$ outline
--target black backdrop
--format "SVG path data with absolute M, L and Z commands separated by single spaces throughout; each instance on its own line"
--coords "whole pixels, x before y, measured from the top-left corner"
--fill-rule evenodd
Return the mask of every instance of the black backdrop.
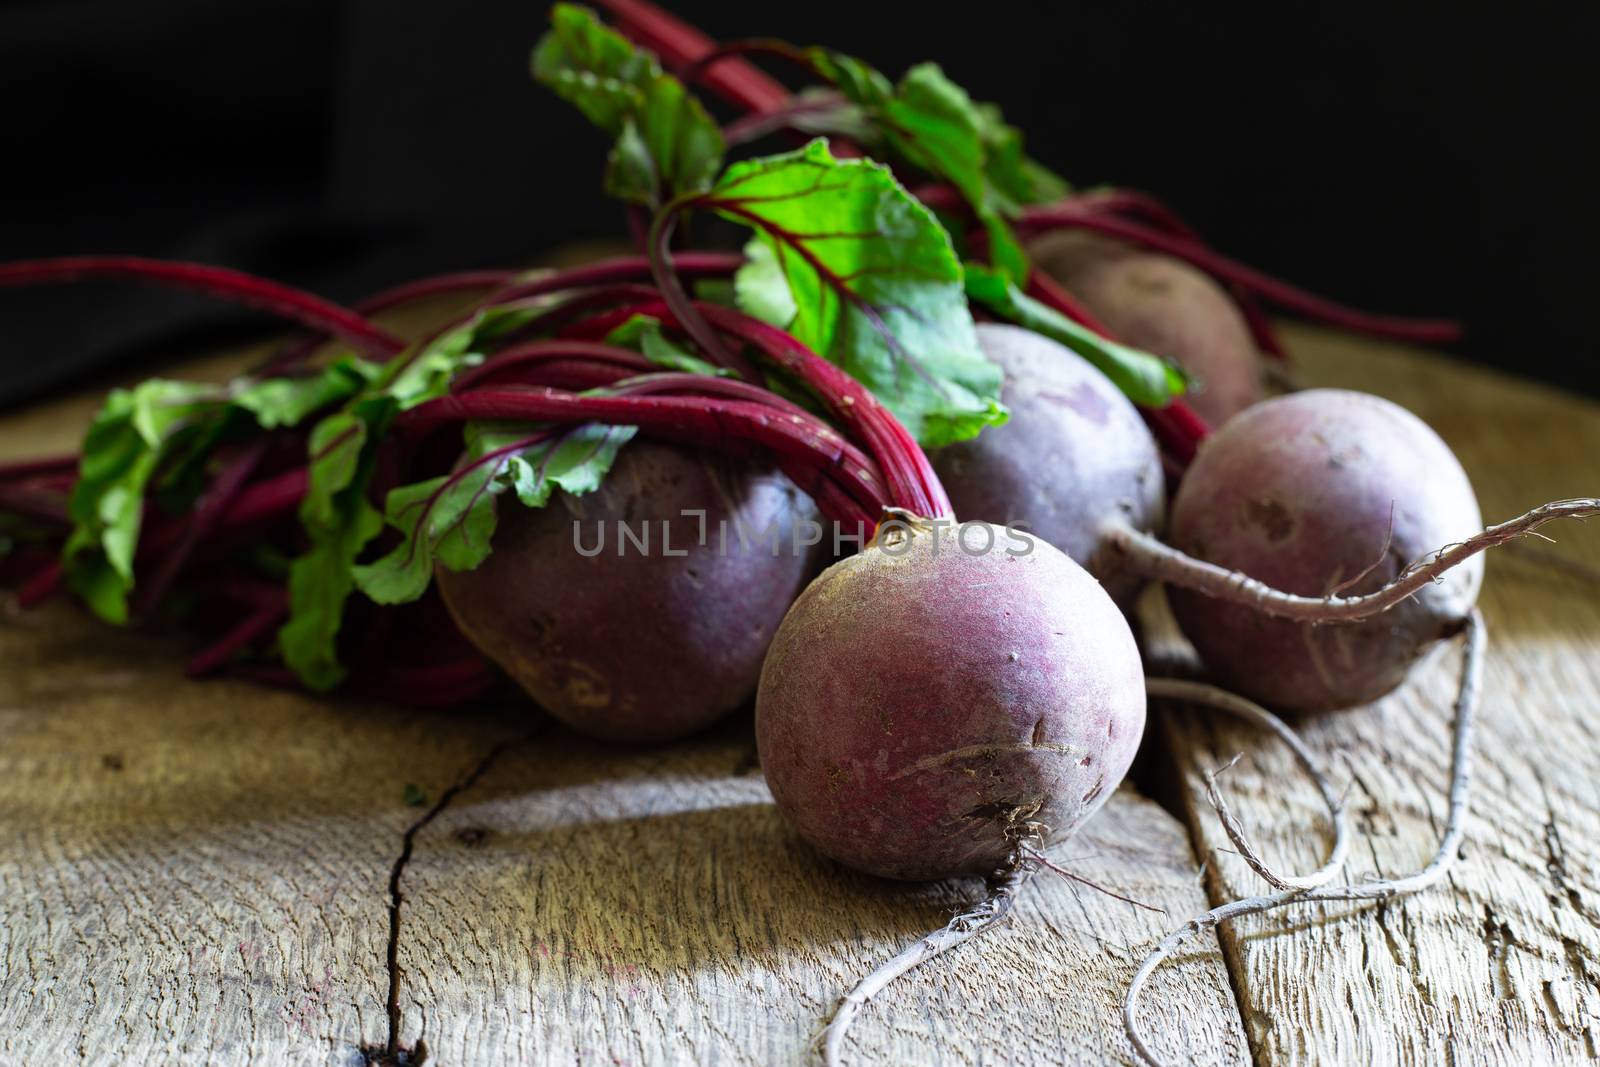
M 964 6 L 831 0 L 777 6 L 700 0 L 676 8 L 717 36 L 768 34 L 856 51 L 892 73 L 931 57 L 978 96 L 1002 102 L 1037 154 L 1078 184 L 1116 182 L 1159 192 L 1226 251 L 1323 293 L 1379 311 L 1455 315 L 1472 331 L 1459 353 L 1593 393 L 1589 245 L 1600 229 L 1587 152 L 1600 119 L 1594 59 L 1600 4 L 1529 8 L 1286 6 L 983 3 Z M 597 191 L 605 144 L 580 118 L 526 78 L 527 54 L 544 21 L 545 4 L 499 0 L 60 0 L 0 6 L 0 130 L 12 192 L 0 205 L 0 258 L 101 251 L 187 257 L 257 270 L 345 300 L 415 273 L 519 262 L 560 241 L 622 234 L 619 211 Z M 110 286 L 0 293 L 0 406 L 85 380 L 97 369 L 172 354 L 263 324 L 189 297 Z

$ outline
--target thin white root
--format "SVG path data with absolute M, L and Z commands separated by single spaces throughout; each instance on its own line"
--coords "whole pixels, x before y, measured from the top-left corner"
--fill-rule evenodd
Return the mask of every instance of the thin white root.
M 1576 498 L 1546 503 L 1514 519 L 1489 527 L 1465 541 L 1439 549 L 1412 565 L 1378 591 L 1355 596 L 1305 596 L 1282 591 L 1241 573 L 1186 555 L 1148 534 L 1120 524 L 1106 531 L 1107 548 L 1121 553 L 1133 570 L 1149 578 L 1180 586 L 1219 599 L 1252 606 L 1270 615 L 1305 622 L 1345 622 L 1359 620 L 1393 607 L 1473 555 L 1531 533 L 1546 523 L 1562 518 L 1588 518 L 1600 513 L 1600 498 Z
M 823 1056 L 826 1067 L 840 1067 L 845 1039 L 851 1026 L 866 1003 L 897 978 L 939 955 L 957 947 L 997 926 L 1008 914 L 1017 896 L 1038 870 L 1038 864 L 1014 855 L 1012 861 L 990 881 L 989 894 L 976 907 L 952 919 L 944 928 L 929 935 L 885 962 L 864 978 L 845 996 L 822 1032 Z
M 1137 1020 L 1140 995 L 1150 975 L 1192 934 L 1210 929 L 1230 919 L 1309 901 L 1384 901 L 1421 891 L 1435 885 L 1447 874 L 1457 857 L 1464 836 L 1472 766 L 1472 741 L 1481 680 L 1486 634 L 1481 614 L 1474 610 L 1466 626 L 1461 680 L 1454 709 L 1455 717 L 1450 787 L 1446 825 L 1435 854 L 1424 868 L 1406 877 L 1352 885 L 1324 886 L 1308 890 L 1288 890 L 1234 901 L 1212 909 L 1192 919 L 1165 938 L 1146 959 L 1131 980 L 1124 1000 L 1124 1027 L 1139 1057 L 1151 1067 L 1164 1067 L 1144 1039 Z
M 1209 684 L 1181 679 L 1146 678 L 1146 692 L 1151 699 L 1168 699 L 1203 705 L 1235 716 L 1274 734 L 1287 745 L 1316 786 L 1326 807 L 1332 830 L 1332 843 L 1327 861 L 1314 872 L 1304 875 L 1283 875 L 1267 864 L 1251 843 L 1241 822 L 1227 804 L 1216 783 L 1217 774 L 1229 768 L 1237 759 L 1205 776 L 1209 799 L 1228 837 L 1248 865 L 1270 885 L 1279 890 L 1308 890 L 1332 881 L 1344 863 L 1350 849 L 1347 823 L 1343 816 L 1344 800 L 1326 776 L 1316 756 L 1293 730 L 1277 716 L 1246 698 Z
M 1167 915 L 1166 909 L 1140 901 L 1091 880 L 1049 859 L 1043 852 L 1025 844 L 1020 846 L 1025 855 L 1041 866 L 1074 882 L 1114 899 L 1141 909 Z

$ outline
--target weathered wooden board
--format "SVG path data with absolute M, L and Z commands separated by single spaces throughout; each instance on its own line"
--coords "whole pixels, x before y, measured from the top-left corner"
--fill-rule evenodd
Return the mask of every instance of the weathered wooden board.
M 1472 820 L 1461 864 L 1443 889 L 1383 907 L 1310 905 L 1242 921 L 1222 934 L 1257 1063 L 1563 1063 L 1596 1058 L 1600 1038 L 1600 583 L 1538 565 L 1516 551 L 1502 551 L 1491 559 L 1484 597 L 1490 639 Z M 1318 331 L 1298 329 L 1289 338 L 1310 382 L 1364 388 L 1391 397 L 1419 413 L 1451 443 L 1474 480 L 1488 521 L 1511 517 L 1548 498 L 1600 494 L 1600 407 L 1504 377 Z M 1423 864 L 1433 851 L 1444 815 L 1452 699 L 1460 657 L 1454 650 L 1432 660 L 1403 690 L 1369 708 L 1304 720 L 1304 733 L 1350 786 L 1350 809 L 1359 836 L 1346 869 L 1351 878 L 1405 873 Z M 1217 903 L 1265 888 L 1235 856 L 1208 806 L 1199 773 L 1242 751 L 1251 755 L 1224 778 L 1228 794 L 1266 854 L 1305 871 L 1319 864 L 1325 847 L 1315 795 L 1277 745 L 1228 725 L 1180 715 L 1170 720 L 1166 738 L 1184 780 L 1189 819 L 1211 865 L 1210 890 Z M 1600 525 L 1548 527 L 1560 544 L 1540 549 L 1600 566 Z
M 748 716 L 696 741 L 659 750 L 607 750 L 551 728 L 525 706 L 448 716 L 318 700 L 222 681 L 194 683 L 180 677 L 184 639 L 109 631 L 64 605 L 0 615 L 0 1063 L 357 1063 L 388 1044 L 390 977 L 397 977 L 398 1046 L 439 1065 L 807 1063 L 818 1022 L 857 976 L 970 901 L 976 882 L 911 888 L 858 877 L 816 858 L 785 830 L 753 765 Z M 1119 1013 L 1121 990 L 1147 945 L 1169 923 L 1207 904 L 1188 837 L 1178 820 L 1126 788 L 1061 855 L 1082 875 L 1169 911 L 1155 916 L 1053 876 L 1036 879 L 1009 925 L 890 989 L 860 1020 L 852 1050 L 866 1062 L 938 1064 L 1128 1062 Z M 1232 1065 L 1247 1060 L 1246 1040 L 1215 939 L 1202 942 L 1150 990 L 1159 1044 L 1172 1057 Z M 0 458 L 70 448 L 93 405 L 79 400 L 43 406 L 0 421 Z M 406 804 L 408 782 L 437 804 L 453 783 L 467 783 L 438 814 Z M 390 881 L 398 866 L 402 902 L 390 971 Z M 221 377 L 252 357 L 236 352 L 202 368 Z
M 801 1063 L 821 1017 L 860 971 L 943 920 L 980 888 L 973 882 L 911 888 L 851 875 L 815 857 L 783 827 L 754 765 L 747 715 L 703 739 L 658 750 L 611 750 L 548 727 L 525 706 L 471 714 L 428 714 L 308 699 L 231 682 L 185 682 L 175 639 L 103 631 L 62 606 L 4 618 L 0 644 L 0 1063 L 349 1063 L 387 1038 L 389 883 L 406 833 L 428 810 L 406 805 L 407 782 L 437 803 L 451 783 L 482 773 L 417 834 L 400 882 L 403 901 L 397 946 L 403 1047 L 425 1042 L 435 1064 L 614 1063 Z M 882 997 L 858 1028 L 860 1050 L 879 1063 L 1037 1063 L 1126 1061 L 1116 1005 L 1141 946 L 1169 921 L 1056 878 L 1040 879 L 984 951 L 954 954 Z M 1183 916 L 1204 905 L 1187 837 L 1173 817 L 1126 789 L 1063 854 L 1077 872 Z M 1207 1062 L 1242 1063 L 1244 1039 L 1215 943 L 1155 988 L 1168 1049 Z

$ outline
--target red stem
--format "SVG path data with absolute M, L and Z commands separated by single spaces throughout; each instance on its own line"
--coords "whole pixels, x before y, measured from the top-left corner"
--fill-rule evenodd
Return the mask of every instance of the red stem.
M 781 469 L 799 488 L 810 496 L 824 514 L 840 522 L 859 522 L 865 529 L 873 526 L 886 495 L 873 461 L 852 444 L 845 440 L 842 469 L 857 476 L 860 483 L 843 486 L 825 471 L 788 459 L 781 461 Z M 622 385 L 629 395 L 657 394 L 702 396 L 713 395 L 750 401 L 768 406 L 795 419 L 810 421 L 813 417 L 802 408 L 759 386 L 733 379 L 687 374 L 658 374 Z
M 557 337 L 564 339 L 597 341 L 606 337 L 636 315 L 646 313 L 640 309 L 657 307 L 661 302 L 658 295 L 653 290 L 648 298 L 583 317 L 560 327 L 555 332 Z
M 589 341 L 567 340 L 541 340 L 517 345 L 498 352 L 483 363 L 458 374 L 451 384 L 451 392 L 461 392 L 487 382 L 509 370 L 550 361 L 582 360 L 600 364 L 612 369 L 634 374 L 646 374 L 659 369 L 646 358 L 624 348 Z
M 660 373 L 654 365 L 631 352 L 611 346 L 584 342 L 538 341 L 501 352 L 482 365 L 457 378 L 453 391 L 462 392 L 469 386 L 482 385 L 507 372 L 533 363 L 541 370 L 578 363 L 578 357 L 595 361 L 597 374 L 586 385 L 610 385 L 639 373 L 647 376 L 620 386 L 619 391 L 634 395 L 669 393 L 679 395 L 720 396 L 763 404 L 791 416 L 810 420 L 807 411 L 764 388 L 744 381 L 700 375 Z M 872 471 L 873 462 L 847 442 L 849 469 L 867 472 L 865 502 L 882 501 L 884 489 Z M 785 472 L 815 498 L 831 493 L 834 483 L 800 475 L 798 469 L 786 464 Z M 521 384 L 566 388 L 570 387 L 544 373 L 521 380 Z M 633 313 L 635 308 L 618 309 Z
M 1141 219 L 1157 228 L 1201 245 L 1206 243 L 1199 233 L 1162 201 L 1153 196 L 1136 190 L 1117 188 L 1083 194 L 1072 199 L 1091 208 Z M 1271 322 L 1252 293 L 1238 285 L 1229 285 L 1233 297 L 1243 316 L 1257 348 L 1274 358 L 1287 359 L 1288 355 Z
M 8 512 L 56 525 L 71 526 L 72 522 L 68 508 L 68 499 L 65 494 L 28 486 L 12 486 L 0 485 L 0 512 Z
M 666 68 L 681 75 L 695 63 L 715 50 L 715 41 L 646 0 L 598 0 L 599 6 L 610 12 L 616 21 L 618 30 L 637 44 L 655 53 Z M 783 104 L 790 94 L 782 84 L 747 62 L 735 58 L 716 64 L 699 75 L 699 82 L 736 106 L 752 112 L 768 111 Z
M 363 299 L 355 305 L 355 310 L 364 315 L 372 315 L 421 299 L 479 289 L 497 289 L 510 285 L 523 271 L 500 269 L 457 272 L 427 277 L 395 286 Z
M 1078 204 L 1091 209 L 1138 218 L 1158 228 L 1197 243 L 1205 243 L 1200 234 L 1159 198 L 1137 190 L 1122 188 L 1087 191 L 1070 197 L 1065 203 Z
M 271 478 L 246 487 L 236 494 L 212 527 L 213 536 L 252 528 L 258 525 L 285 517 L 298 507 L 306 492 L 308 477 L 306 467 L 298 467 Z M 196 517 L 192 513 L 187 516 L 153 524 L 141 541 L 140 555 L 165 551 L 181 540 Z
M 599 318 L 592 314 L 595 309 L 620 304 L 641 304 L 658 300 L 659 294 L 653 286 L 639 283 L 619 283 L 581 291 L 544 311 L 533 325 L 539 332 L 552 332 L 566 339 L 600 341 L 618 326 L 625 322 L 628 316 L 606 320 L 609 324 L 603 332 L 587 324 Z M 519 305 L 536 303 L 540 298 L 534 297 L 515 302 Z M 576 320 L 583 320 L 578 326 L 570 329 L 565 325 Z M 518 336 L 514 334 L 504 339 L 508 344 L 514 342 Z
M 405 347 L 403 342 L 356 313 L 310 293 L 227 268 L 194 263 L 129 256 L 75 256 L 0 264 L 0 286 L 20 286 L 69 283 L 105 279 L 147 281 L 188 289 L 266 311 L 308 327 L 335 335 L 354 347 L 380 357 L 391 356 Z
M 1237 286 L 1232 286 L 1233 295 L 1257 348 L 1276 359 L 1287 360 L 1288 354 L 1269 318 L 1252 294 Z
M 512 369 L 492 378 L 492 384 L 501 386 L 518 385 L 542 388 L 547 387 L 573 392 L 582 392 L 609 387 L 638 373 L 594 361 L 570 359 L 552 359 L 534 364 L 521 370 Z
M 889 500 L 899 507 L 930 517 L 948 517 L 951 513 L 949 501 L 925 454 L 904 428 L 862 385 L 838 368 L 826 362 L 787 333 L 730 309 L 703 303 L 689 303 L 687 312 L 704 323 L 756 346 L 771 361 L 801 378 L 827 405 L 830 411 L 871 454 L 882 470 Z M 611 313 L 622 320 L 637 314 L 659 318 L 687 332 L 680 315 L 659 294 L 654 301 L 630 305 Z
M 712 67 L 726 60 L 741 56 L 756 55 L 776 57 L 789 62 L 813 76 L 817 74 L 816 68 L 805 51 L 778 38 L 746 38 L 715 43 L 682 69 L 681 76 L 685 82 L 701 82 Z
M 657 437 L 715 448 L 739 441 L 751 441 L 770 449 L 782 460 L 792 460 L 825 473 L 851 489 L 851 497 L 873 494 L 871 471 L 854 469 L 850 446 L 836 431 L 820 422 L 784 414 L 765 404 L 705 397 L 649 396 L 584 396 L 548 389 L 481 388 L 472 392 L 439 398 L 412 409 L 396 419 L 396 429 L 489 419 L 561 423 L 596 422 L 637 426 Z M 874 498 L 867 523 L 872 526 L 885 501 Z M 829 515 L 842 521 L 858 521 L 862 515 Z
M 64 474 L 75 474 L 79 463 L 79 455 L 71 454 L 0 463 L 0 481 L 20 481 L 33 478 Z
M 835 418 L 878 461 L 891 503 L 926 518 L 953 518 L 952 505 L 926 454 L 894 415 L 888 411 L 866 387 L 838 367 L 821 358 L 787 332 L 730 308 L 699 302 L 694 307 L 713 327 L 754 346 L 773 362 L 793 374 L 814 391 Z
M 563 291 L 622 282 L 649 281 L 652 277 L 652 265 L 649 257 L 642 254 L 600 261 L 510 286 L 493 296 L 489 303 L 500 304 Z M 718 277 L 732 275 L 744 262 L 743 254 L 722 252 L 682 252 L 674 256 L 674 267 L 682 277 Z
M 898 420 L 859 382 L 815 353 L 784 331 L 736 311 L 713 304 L 691 301 L 677 274 L 668 244 L 678 213 L 703 197 L 692 193 L 662 207 L 653 224 L 650 245 L 653 273 L 667 312 L 718 364 L 738 368 L 747 380 L 759 380 L 753 369 L 728 350 L 717 331 L 731 334 L 763 351 L 766 357 L 797 376 L 821 398 L 837 421 L 851 430 L 851 436 L 861 441 L 880 466 L 892 503 L 927 518 L 952 517 L 953 508 L 926 455 Z M 796 241 L 796 247 L 824 277 L 832 273 Z M 719 210 L 733 210 L 724 202 Z
M 654 281 L 667 307 L 671 309 L 679 324 L 699 346 L 708 359 L 724 368 L 735 368 L 748 380 L 759 380 L 753 369 L 735 354 L 722 339 L 695 310 L 692 300 L 683 285 L 670 249 L 670 240 L 684 202 L 680 199 L 665 206 L 653 220 L 647 243 Z
M 1046 273 L 1035 268 L 1030 270 L 1026 288 L 1027 294 L 1050 307 L 1075 322 L 1109 339 L 1110 331 L 1060 283 Z
M 725 142 L 731 147 L 745 144 L 781 130 L 794 130 L 800 132 L 795 125 L 796 118 L 813 113 L 824 113 L 838 107 L 843 98 L 839 93 L 813 98 L 794 98 L 777 109 L 745 115 L 723 126 L 722 131 Z M 860 156 L 860 150 L 851 145 L 847 151 L 843 146 L 849 144 L 836 136 L 830 139 L 830 149 L 839 158 Z
M 491 289 L 505 286 L 518 276 L 519 272 L 507 270 L 480 270 L 439 275 L 401 284 L 368 297 L 354 305 L 353 310 L 363 316 L 369 317 L 410 302 L 430 297 L 479 289 Z M 263 374 L 272 375 L 297 365 L 310 356 L 327 337 L 326 332 L 318 331 L 315 335 L 290 345 L 270 360 L 262 370 Z
M 215 643 L 195 655 L 186 665 L 185 672 L 189 677 L 199 677 L 209 674 L 226 664 L 240 651 L 273 630 L 288 613 L 287 593 L 279 591 L 277 602 L 260 607 Z
M 34 606 L 48 598 L 58 591 L 62 583 L 64 572 L 61 561 L 53 560 L 32 577 L 19 590 L 17 599 L 19 607 L 28 608 Z
M 1242 288 L 1285 309 L 1339 327 L 1379 337 L 1419 343 L 1448 343 L 1461 337 L 1459 324 L 1441 320 L 1410 319 L 1370 314 L 1321 298 L 1210 250 L 1202 244 L 1118 217 L 1068 203 L 1025 209 L 1018 227 L 1034 233 L 1065 227 L 1078 227 L 1128 241 L 1179 258 L 1218 278 Z
M 146 614 L 160 601 L 201 542 L 213 532 L 232 503 L 238 498 L 266 452 L 270 443 L 267 439 L 261 439 L 248 446 L 217 475 L 208 491 L 191 514 L 182 535 L 171 549 L 164 553 L 154 574 L 140 591 L 135 608 L 135 615 Z

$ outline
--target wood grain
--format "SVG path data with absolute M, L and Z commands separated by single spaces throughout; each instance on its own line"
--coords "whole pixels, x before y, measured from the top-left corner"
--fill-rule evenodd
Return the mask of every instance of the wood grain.
M 1546 565 L 1526 553 L 1503 550 L 1491 557 L 1483 601 L 1491 638 L 1468 844 L 1447 888 L 1386 906 L 1310 905 L 1244 920 L 1222 933 L 1257 1063 L 1566 1063 L 1595 1058 L 1600 1036 L 1600 610 L 1600 585 Z M 1529 384 L 1429 357 L 1313 330 L 1295 329 L 1291 346 L 1311 382 L 1363 388 L 1391 397 L 1428 420 L 1458 452 L 1478 491 L 1486 519 L 1498 522 L 1549 498 L 1600 494 L 1600 407 Z M 1457 652 L 1434 656 L 1402 690 L 1368 708 L 1302 720 L 1305 735 L 1350 785 L 1350 806 L 1358 836 L 1347 871 L 1351 879 L 1408 872 L 1426 862 L 1441 830 Z M 1231 726 L 1182 713 L 1167 718 L 1165 736 L 1183 782 L 1187 815 L 1210 864 L 1209 890 L 1217 903 L 1263 889 L 1228 844 L 1206 802 L 1200 772 L 1242 751 L 1250 756 L 1224 778 L 1228 795 L 1266 853 L 1302 870 L 1322 862 L 1317 800 L 1284 750 Z M 1600 524 L 1547 529 L 1561 543 L 1538 550 L 1600 566 Z
M 406 876 L 412 892 L 400 964 L 408 977 L 407 1042 L 423 1037 L 442 1063 L 788 1064 L 806 1062 L 809 1043 L 839 996 L 868 968 L 945 920 L 982 890 L 977 880 L 911 887 L 858 876 L 817 857 L 784 826 L 752 762 L 748 721 L 741 719 L 698 745 L 624 754 L 563 735 L 514 750 L 426 832 Z M 852 1052 L 863 1062 L 931 1064 L 1125 1062 L 1131 1057 L 1116 1020 L 1121 991 L 1143 945 L 1169 921 L 1054 876 L 1036 878 L 1007 925 L 971 948 L 940 959 L 877 999 L 854 1032 Z M 1178 915 L 1193 911 L 1203 899 L 1187 841 L 1177 823 L 1147 800 L 1123 789 L 1080 837 L 1057 850 L 1075 872 Z M 1170 1054 L 1203 1063 L 1242 1063 L 1244 1042 L 1218 958 L 1202 952 L 1187 975 L 1167 978 L 1155 993 L 1166 1020 L 1158 1029 Z
M 861 970 L 944 919 L 981 885 L 902 886 L 852 875 L 814 856 L 785 829 L 753 764 L 747 714 L 701 740 L 657 750 L 609 749 L 553 729 L 528 707 L 433 715 L 310 699 L 229 682 L 186 682 L 177 639 L 105 631 L 60 604 L 0 625 L 0 1063 L 350 1063 L 386 1042 L 388 881 L 406 831 L 424 811 L 404 802 L 409 782 L 431 800 L 497 752 L 479 779 L 421 831 L 401 878 L 400 979 L 403 1048 L 425 1043 L 433 1064 L 801 1064 L 819 1020 Z M 857 1029 L 857 1049 L 870 1063 L 1126 1062 L 1115 1005 L 1143 944 L 1168 921 L 1055 877 L 1036 880 L 1009 924 L 974 950 L 950 955 L 880 998 Z M 1204 901 L 1186 835 L 1172 817 L 1126 788 L 1062 855 L 1079 874 L 1181 915 Z M 1166 1049 L 1206 1063 L 1242 1063 L 1244 1037 L 1215 943 L 1153 989 Z
M 385 708 L 327 704 L 231 682 L 188 683 L 178 670 L 183 650 L 174 640 L 95 628 L 74 609 L 59 606 L 0 619 L 0 1010 L 0 1063 L 327 1063 L 384 1034 L 386 883 L 402 831 L 417 813 L 402 802 L 406 781 L 435 792 L 503 725 L 493 720 L 451 723 Z

